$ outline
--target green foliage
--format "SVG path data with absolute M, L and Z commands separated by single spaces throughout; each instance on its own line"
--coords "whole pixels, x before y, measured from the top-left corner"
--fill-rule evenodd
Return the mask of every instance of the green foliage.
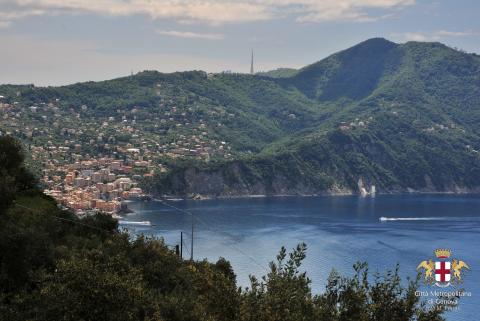
M 76 138 L 91 155 L 109 153 L 104 147 L 91 147 L 90 139 L 97 141 L 100 132 L 113 150 L 116 144 L 157 144 L 166 149 L 181 138 L 189 146 L 197 144 L 191 136 L 202 137 L 202 146 L 218 152 L 222 141 L 230 147 L 228 157 L 218 154 L 203 158 L 188 157 L 184 160 L 162 156 L 155 160 L 167 166 L 170 171 L 159 175 L 153 180 L 145 180 L 144 188 L 154 193 L 186 195 L 198 193 L 210 195 L 267 194 L 317 194 L 334 191 L 357 192 L 360 178 L 367 185 L 375 185 L 380 192 L 419 191 L 478 191 L 480 179 L 479 156 L 480 140 L 480 56 L 455 50 L 441 44 L 412 42 L 397 44 L 375 37 L 299 70 L 288 76 L 277 77 L 265 75 L 226 74 L 208 74 L 200 71 L 166 74 L 147 70 L 134 76 L 99 82 L 89 82 L 60 87 L 39 88 L 32 86 L 0 86 L 0 91 L 10 103 L 16 101 L 27 110 L 30 105 L 54 102 L 54 106 L 67 115 L 81 115 L 79 119 L 67 116 L 69 128 L 81 128 L 84 133 Z M 117 123 L 123 115 L 136 118 L 137 139 L 131 133 L 109 126 L 97 133 L 99 118 L 103 122 L 113 117 Z M 27 118 L 33 128 L 45 125 L 38 114 L 30 113 Z M 19 133 L 24 140 L 46 146 L 47 135 L 37 135 L 30 139 Z M 67 139 L 57 131 L 51 134 L 59 146 Z M 80 127 L 84 120 L 88 120 L 89 127 Z M 88 105 L 88 110 L 82 110 L 82 105 Z M 206 184 L 206 180 L 219 183 Z
M 277 68 L 277 69 L 264 72 L 260 72 L 256 73 L 256 75 L 261 76 L 272 78 L 286 78 L 294 76 L 298 71 L 298 70 L 291 68 Z
M 438 321 L 442 320 L 442 306 L 426 307 L 415 294 L 419 280 L 409 281 L 407 286 L 403 286 L 399 274 L 399 266 L 393 271 L 387 271 L 383 276 L 377 273 L 369 275 L 367 263 L 358 263 L 353 266 L 355 274 L 351 277 L 342 277 L 334 270 L 330 275 L 324 292 L 317 295 L 312 294 L 309 286 L 310 282 L 305 272 L 300 272 L 301 264 L 306 255 L 306 244 L 301 244 L 288 255 L 283 247 L 277 257 L 277 261 L 270 264 L 270 271 L 261 281 L 251 276 L 251 287 L 242 293 L 241 319 L 247 321 L 274 321 L 278 320 L 295 321 L 299 320 L 360 321 L 378 321 L 389 320 L 393 321 L 410 320 Z
M 396 44 L 381 38 L 374 38 L 361 43 L 353 47 L 333 55 L 317 63 L 308 66 L 302 69 L 291 79 L 286 79 L 285 82 L 289 83 L 298 88 L 309 97 L 325 101 L 336 100 L 343 98 L 356 100 L 361 99 L 369 95 L 377 86 L 381 78 L 387 70 L 386 66 L 390 56 L 397 46 Z
M 214 264 L 204 261 L 183 261 L 159 239 L 142 236 L 134 237 L 124 231 L 118 231 L 117 222 L 108 215 L 100 214 L 83 219 L 78 218 L 69 212 L 58 209 L 53 200 L 35 190 L 15 191 L 16 203 L 11 202 L 0 218 L 0 320 L 18 321 L 33 320 L 130 321 L 134 320 L 155 321 L 171 320 L 176 321 L 293 321 L 316 320 L 321 321 L 344 320 L 441 321 L 442 309 L 429 310 L 414 294 L 418 280 L 404 288 L 398 275 L 398 269 L 382 278 L 378 277 L 370 285 L 366 265 L 357 265 L 355 277 L 342 277 L 335 273 L 331 274 L 325 293 L 312 295 L 306 273 L 301 271 L 301 265 L 306 256 L 306 244 L 301 244 L 287 256 L 286 248 L 282 248 L 275 263 L 270 263 L 270 272 L 260 281 L 252 276 L 250 288 L 237 288 L 235 275 L 229 262 L 222 257 Z M 0 170 L 21 168 L 19 148 L 12 148 L 16 152 L 4 154 Z
M 285 261 L 287 256 L 286 249 L 282 247 L 281 251 L 277 257 L 277 261 L 270 264 L 270 272 L 263 278 L 263 282 L 259 282 L 255 277 L 251 277 L 251 288 L 243 294 L 244 298 L 244 303 L 242 306 L 242 316 L 244 320 L 283 320 L 287 321 L 300 320 L 313 320 L 316 309 L 309 286 L 310 282 L 305 273 L 299 271 L 302 262 L 306 255 L 306 244 L 301 244 L 289 255 L 289 259 Z
M 0 236 L 0 282 L 1 286 L 0 303 L 1 320 L 211 320 L 233 320 L 238 306 L 238 293 L 233 276 L 225 271 L 231 271 L 229 263 L 223 260 L 216 265 L 205 262 L 189 262 L 180 260 L 161 240 L 142 237 L 131 239 L 129 234 L 116 230 L 116 222 L 104 214 L 80 220 L 69 213 L 59 211 L 52 201 L 39 195 L 34 198 L 22 196 L 1 220 Z M 23 204 L 33 205 L 33 209 Z
M 480 60 L 478 56 L 457 51 L 438 43 L 420 43 L 414 42 L 398 45 L 383 39 L 371 39 L 299 70 L 294 76 L 280 79 L 270 79 L 292 93 L 304 95 L 317 108 L 310 123 L 304 121 L 308 116 L 296 119 L 305 128 L 289 132 L 263 147 L 259 153 L 220 164 L 212 164 L 206 169 L 196 166 L 180 166 L 168 174 L 157 178 L 151 190 L 160 194 L 185 194 L 199 192 L 211 195 L 248 194 L 260 193 L 271 194 L 316 194 L 332 191 L 357 191 L 360 178 L 366 186 L 375 185 L 380 192 L 400 192 L 411 190 L 431 192 L 438 191 L 478 191 L 480 177 L 480 165 L 478 153 L 480 146 L 480 133 L 478 125 L 480 118 Z M 195 186 L 195 177 L 204 182 L 220 176 L 223 183 L 206 191 L 202 184 Z M 192 167 L 196 169 L 196 177 L 184 176 Z M 190 184 L 172 184 L 187 180 Z M 283 98 L 285 106 L 290 104 Z
M 0 215 L 2 215 L 3 211 L 11 204 L 15 197 L 17 191 L 23 191 L 33 188 L 36 182 L 34 176 L 28 171 L 27 171 L 23 165 L 24 157 L 22 146 L 18 140 L 8 136 L 0 136 Z

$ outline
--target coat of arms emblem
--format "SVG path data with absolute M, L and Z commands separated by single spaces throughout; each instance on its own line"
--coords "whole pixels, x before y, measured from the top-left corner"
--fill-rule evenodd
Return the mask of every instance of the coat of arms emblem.
M 468 265 L 463 261 L 454 258 L 450 260 L 451 254 L 451 250 L 445 249 L 436 249 L 434 252 L 436 258 L 435 262 L 431 259 L 423 261 L 418 265 L 417 270 L 424 269 L 424 282 L 427 284 L 434 285 L 440 287 L 447 287 L 451 285 L 459 284 L 463 282 L 462 275 L 462 269 L 470 269 Z

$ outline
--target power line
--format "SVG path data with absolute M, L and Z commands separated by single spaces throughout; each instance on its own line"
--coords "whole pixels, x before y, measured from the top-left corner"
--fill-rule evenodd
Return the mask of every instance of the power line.
M 110 230 L 104 229 L 98 227 L 83 223 L 79 221 L 69 219 L 53 215 L 51 215 L 52 217 L 57 219 L 59 220 L 66 221 L 86 227 L 102 231 L 102 232 L 106 231 L 107 232 L 111 232 Z M 36 210 L 20 204 L 16 203 L 15 204 L 16 206 L 24 208 L 35 212 Z
M 164 205 L 181 212 L 191 216 L 193 218 L 199 222 L 206 227 L 206 229 L 212 232 L 216 233 L 220 235 L 226 236 L 230 238 L 234 238 L 234 236 L 228 233 L 223 231 L 219 231 L 218 229 L 211 228 L 211 225 L 201 219 L 196 215 L 195 215 L 191 212 L 177 207 L 166 202 L 160 199 L 155 199 Z M 264 268 L 266 267 L 260 263 L 254 258 L 246 253 L 242 250 L 236 246 L 231 244 L 227 244 L 227 246 L 229 246 L 236 250 L 238 252 L 246 257 L 258 266 L 268 272 L 268 269 Z
M 76 224 L 89 228 L 97 230 L 104 232 L 111 232 L 111 230 L 105 229 L 80 222 L 81 221 L 69 219 L 53 215 L 50 216 L 59 220 L 70 222 Z M 27 209 L 33 212 L 37 211 L 36 210 L 20 204 L 16 203 L 15 204 L 16 206 Z M 167 247 L 175 247 L 175 245 L 165 243 L 164 241 L 163 244 Z
M 157 200 L 164 205 L 181 212 L 191 216 L 191 217 L 199 222 L 205 226 L 207 230 L 222 235 L 226 236 L 230 238 L 234 238 L 234 236 L 226 232 L 211 228 L 210 225 L 189 211 L 182 209 L 165 202 L 161 200 Z M 104 229 L 74 220 L 61 217 L 53 215 L 50 216 L 62 221 L 65 221 L 80 225 L 89 228 L 104 232 L 111 232 L 111 230 Z M 268 271 L 265 266 L 261 264 L 251 256 L 246 253 L 235 245 L 226 244 L 238 252 L 246 257 L 259 267 L 267 271 Z M 21 207 L 35 212 L 36 210 L 20 204 L 16 203 L 15 202 L 15 206 Z M 185 248 L 190 256 L 192 256 L 192 251 L 185 246 Z M 167 246 L 169 245 L 165 244 Z
M 186 247 L 184 247 L 186 251 L 187 251 L 189 256 L 192 255 L 189 253 L 191 253 L 187 246 L 186 245 L 184 241 L 183 243 L 185 246 Z

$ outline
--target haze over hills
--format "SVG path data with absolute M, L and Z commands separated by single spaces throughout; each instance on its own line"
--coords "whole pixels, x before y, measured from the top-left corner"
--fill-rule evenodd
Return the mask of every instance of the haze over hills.
M 299 70 L 252 75 L 238 74 L 208 74 L 199 71 L 165 74 L 154 71 L 146 71 L 133 76 L 101 82 L 81 83 L 62 87 L 0 86 L 0 93 L 6 103 L 15 104 L 23 112 L 14 123 L 8 120 L 0 122 L 1 128 L 35 145 L 59 144 L 65 140 L 65 128 L 81 128 L 81 134 L 72 134 L 84 153 L 110 153 L 104 144 L 123 144 L 158 152 L 154 160 L 165 165 L 168 169 L 143 183 L 155 194 L 218 196 L 341 193 L 357 192 L 361 187 L 375 185 L 380 192 L 429 191 L 457 192 L 479 190 L 480 183 L 480 56 L 457 51 L 439 43 L 410 42 L 399 44 L 375 37 Z M 29 107 L 53 105 L 44 119 Z M 110 125 L 116 122 L 134 129 L 125 131 Z M 28 128 L 37 128 L 38 134 L 25 135 L 25 123 Z M 179 142 L 187 146 L 188 153 L 177 153 Z M 107 123 L 104 128 L 94 125 Z M 187 145 L 194 140 L 194 146 Z

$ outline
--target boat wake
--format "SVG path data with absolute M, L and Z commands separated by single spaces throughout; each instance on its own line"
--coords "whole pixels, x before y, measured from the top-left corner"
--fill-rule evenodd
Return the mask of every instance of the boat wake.
M 378 219 L 382 222 L 391 221 L 463 221 L 467 220 L 469 221 L 473 220 L 477 220 L 480 218 L 476 217 L 381 217 Z
M 151 226 L 151 222 L 149 221 L 126 221 L 120 220 L 119 223 L 121 225 L 127 225 L 144 226 Z

